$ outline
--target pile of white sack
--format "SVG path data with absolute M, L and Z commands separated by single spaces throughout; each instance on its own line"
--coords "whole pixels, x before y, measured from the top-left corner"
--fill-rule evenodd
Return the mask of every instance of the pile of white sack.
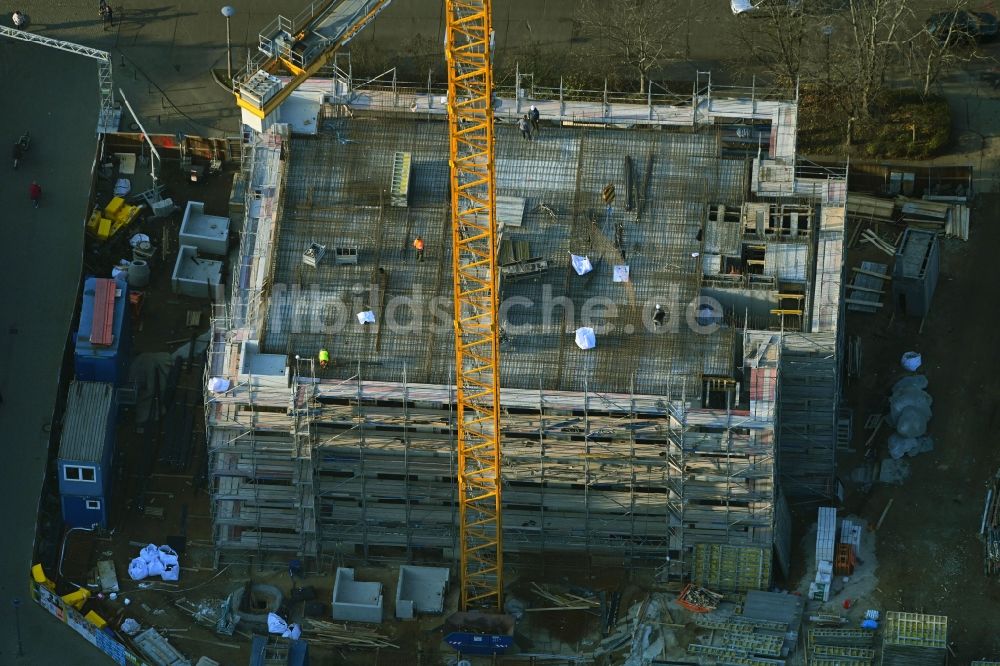
M 912 456 L 933 450 L 933 439 L 927 435 L 927 424 L 931 416 L 932 397 L 925 390 L 928 384 L 927 376 L 915 374 L 901 378 L 893 387 L 888 422 L 897 431 L 890 435 L 888 441 L 889 452 L 893 459 L 899 459 L 905 455 Z
M 268 632 L 274 634 L 279 634 L 284 638 L 289 638 L 293 640 L 298 640 L 301 635 L 301 628 L 299 624 L 293 623 L 290 625 L 280 616 L 272 612 L 268 614 Z
M 163 581 L 179 581 L 179 556 L 170 546 L 164 545 L 159 547 L 153 544 L 149 544 L 140 551 L 139 557 L 133 559 L 128 568 L 128 573 L 133 580 L 142 580 L 151 576 L 160 576 Z

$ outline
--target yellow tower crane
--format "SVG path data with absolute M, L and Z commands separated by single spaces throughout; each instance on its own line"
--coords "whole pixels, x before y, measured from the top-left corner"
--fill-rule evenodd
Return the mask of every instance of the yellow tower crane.
M 444 0 L 446 13 L 445 53 L 448 65 L 448 97 L 456 381 L 457 390 L 461 592 L 461 610 L 502 610 L 503 559 L 502 554 L 500 453 L 497 231 L 495 208 L 495 160 L 492 91 L 491 24 L 491 0 Z M 388 6 L 392 0 L 329 0 L 312 3 L 294 18 L 279 17 L 261 32 L 257 53 L 232 83 L 237 104 L 246 111 L 244 122 L 267 118 L 295 89 L 316 72 L 380 12 Z M 282 69 L 292 72 L 292 79 L 284 84 L 273 75 Z
M 457 390 L 461 581 L 461 608 L 494 608 L 502 611 L 502 552 L 499 395 L 498 288 L 495 200 L 495 161 L 492 93 L 491 30 L 491 0 L 446 0 L 446 57 L 448 64 L 448 90 L 456 372 Z

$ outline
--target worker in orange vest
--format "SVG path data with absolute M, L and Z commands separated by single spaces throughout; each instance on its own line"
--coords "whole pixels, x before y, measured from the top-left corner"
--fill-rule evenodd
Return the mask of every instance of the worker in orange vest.
M 421 236 L 418 235 L 413 242 L 413 246 L 416 251 L 416 259 L 419 263 L 424 261 L 424 248 L 425 246 L 424 241 Z

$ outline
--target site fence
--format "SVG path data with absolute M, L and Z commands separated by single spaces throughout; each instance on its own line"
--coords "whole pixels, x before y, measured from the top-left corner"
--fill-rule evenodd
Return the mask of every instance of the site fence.
M 30 585 L 31 599 L 56 618 L 70 627 L 91 644 L 109 657 L 117 664 L 137 666 L 154 666 L 137 655 L 119 642 L 109 627 L 100 628 L 77 610 L 63 601 L 58 595 L 43 585 L 32 581 Z

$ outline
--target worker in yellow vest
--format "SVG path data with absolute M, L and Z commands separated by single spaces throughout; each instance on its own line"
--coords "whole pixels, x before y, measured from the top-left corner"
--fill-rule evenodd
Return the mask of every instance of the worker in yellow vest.
M 318 355 L 318 359 L 321 369 L 325 369 L 328 367 L 330 360 L 330 356 L 329 351 L 325 348 L 320 348 Z

